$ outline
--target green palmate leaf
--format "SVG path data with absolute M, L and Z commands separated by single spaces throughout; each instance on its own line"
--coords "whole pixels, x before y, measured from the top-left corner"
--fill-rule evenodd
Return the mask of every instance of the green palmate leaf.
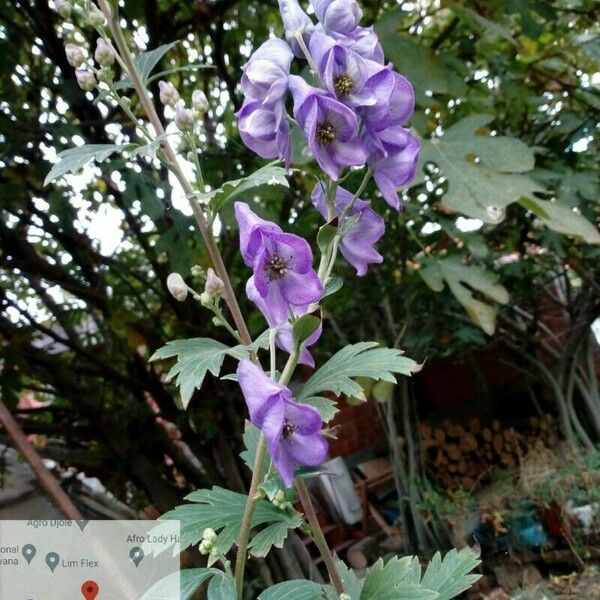
M 151 73 L 166 53 L 180 42 L 176 41 L 171 43 L 162 45 L 155 49 L 139 54 L 134 58 L 134 62 L 141 77 L 143 85 L 147 85 L 149 81 Z M 125 77 L 114 85 L 118 89 L 123 89 L 132 88 L 133 84 L 129 78 Z
M 294 345 L 299 346 L 304 342 L 317 330 L 321 323 L 321 319 L 313 315 L 307 314 L 299 318 L 294 324 L 292 330 L 292 336 Z
M 437 591 L 439 595 L 439 600 L 450 600 L 468 589 L 481 577 L 477 574 L 469 574 L 479 565 L 478 555 L 469 548 L 463 548 L 460 552 L 455 549 L 448 552 L 442 561 L 439 551 L 434 556 L 428 566 L 421 582 L 424 587 Z
M 343 285 L 343 281 L 339 276 L 335 276 L 329 278 L 326 283 L 325 286 L 323 297 L 326 297 L 333 294 L 339 290 Z
M 553 230 L 563 234 L 570 235 L 580 238 L 589 243 L 597 244 L 600 243 L 600 234 L 597 228 L 580 214 L 576 212 L 570 207 L 555 201 L 546 201 L 537 199 L 525 199 L 521 200 L 521 205 L 535 214 L 544 225 Z
M 211 203 L 216 211 L 221 210 L 227 202 L 247 191 L 265 185 L 272 185 L 286 187 L 290 187 L 285 175 L 286 171 L 281 167 L 271 164 L 259 169 L 250 175 L 246 177 L 226 182 L 219 188 L 208 192 L 202 193 L 198 195 L 200 201 L 204 203 Z
M 518 139 L 502 136 L 481 135 L 477 132 L 494 118 L 489 115 L 473 115 L 463 119 L 447 130 L 441 138 L 424 141 L 421 156 L 421 164 L 432 162 L 438 165 L 448 180 L 448 189 L 441 202 L 448 207 L 488 223 L 497 223 L 503 219 L 506 207 L 524 197 L 532 197 L 534 192 L 544 190 L 533 178 L 521 174 L 534 168 L 534 156 L 532 150 Z
M 150 361 L 160 360 L 177 357 L 177 360 L 167 375 L 168 382 L 175 377 L 175 383 L 180 389 L 181 401 L 184 409 L 186 408 L 195 390 L 200 389 L 207 372 L 211 372 L 213 376 L 218 377 L 224 360 L 227 355 L 231 356 L 239 360 L 247 357 L 259 347 L 265 347 L 268 342 L 268 335 L 263 334 L 250 346 L 236 346 L 232 348 L 216 340 L 209 338 L 195 338 L 171 341 L 157 351 L 150 357 Z
M 277 584 L 267 589 L 258 596 L 258 600 L 323 600 L 324 596 L 324 586 L 305 580 L 293 580 Z
M 239 537 L 242 518 L 247 498 L 245 494 L 240 494 L 214 486 L 211 490 L 202 490 L 191 493 L 186 498 L 191 504 L 181 505 L 161 516 L 160 520 L 179 520 L 181 527 L 181 550 L 199 543 L 206 528 L 211 528 L 218 532 L 217 548 L 222 553 L 227 553 Z M 265 556 L 273 545 L 281 548 L 289 529 L 299 527 L 302 521 L 300 514 L 294 511 L 280 510 L 268 501 L 259 500 L 255 505 L 251 526 L 266 525 L 250 542 L 249 549 L 254 556 Z
M 231 575 L 221 572 L 219 572 L 213 576 L 210 581 L 207 592 L 207 600 L 236 600 L 237 596 L 235 583 Z
M 347 346 L 338 352 L 310 377 L 301 389 L 297 397 L 299 402 L 325 391 L 329 391 L 337 395 L 342 394 L 364 398 L 363 388 L 353 378 L 361 376 L 374 378 L 396 383 L 395 374 L 411 375 L 416 366 L 415 361 L 404 356 L 402 350 L 382 348 L 375 342 L 362 342 Z
M 340 560 L 336 562 L 336 569 L 339 575 L 346 593 L 349 595 L 351 600 L 360 600 L 360 595 L 364 584 L 364 580 L 358 578 L 354 570 L 348 567 L 343 561 Z
M 504 287 L 496 283 L 496 277 L 491 273 L 480 267 L 464 265 L 458 257 L 449 257 L 441 260 L 431 260 L 418 272 L 432 290 L 439 292 L 443 290 L 445 281 L 451 291 L 475 323 L 489 335 L 493 334 L 495 329 L 496 309 L 494 305 L 485 303 L 475 298 L 470 288 L 478 291 L 495 302 L 506 304 L 509 299 L 508 293 Z
M 248 421 L 246 421 L 243 438 L 245 450 L 239 454 L 250 470 L 254 470 L 254 466 L 258 443 L 261 431 L 257 427 Z M 265 455 L 261 471 L 264 475 L 268 471 L 270 459 L 266 452 Z
M 77 173 L 84 165 L 93 160 L 97 162 L 101 162 L 116 152 L 120 152 L 133 145 L 103 144 L 90 144 L 68 149 L 58 154 L 60 161 L 53 166 L 47 175 L 44 181 L 44 185 L 66 174 Z
M 180 600 L 189 600 L 200 586 L 203 583 L 213 576 L 223 573 L 216 568 L 196 568 L 194 569 L 188 569 L 168 575 L 153 585 L 144 594 L 141 600 L 158 600 L 174 597 L 173 592 L 179 585 L 180 593 Z
M 381 558 L 366 572 L 359 600 L 436 600 L 440 597 L 439 593 L 420 582 L 420 566 L 416 557 L 408 557 L 402 558 L 394 557 L 385 564 Z

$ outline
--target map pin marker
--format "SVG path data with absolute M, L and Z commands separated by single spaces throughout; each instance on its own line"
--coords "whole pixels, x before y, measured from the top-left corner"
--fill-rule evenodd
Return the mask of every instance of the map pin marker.
M 132 547 L 129 554 L 131 559 L 134 563 L 136 567 L 137 568 L 144 557 L 144 553 L 142 549 L 139 547 Z
M 83 583 L 81 587 L 81 591 L 83 596 L 86 600 L 95 600 L 99 592 L 99 586 L 96 582 L 92 580 L 88 580 Z
M 31 544 L 26 544 L 22 549 L 22 553 L 28 564 L 30 564 L 33 558 L 35 557 L 36 553 L 36 547 Z
M 46 555 L 45 560 L 46 563 L 53 573 L 55 569 L 58 565 L 59 561 L 59 555 L 55 552 L 51 552 Z

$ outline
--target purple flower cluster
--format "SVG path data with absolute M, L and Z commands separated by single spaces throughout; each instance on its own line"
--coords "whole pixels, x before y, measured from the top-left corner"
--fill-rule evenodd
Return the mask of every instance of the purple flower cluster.
M 419 150 L 419 142 L 405 126 L 414 109 L 414 93 L 411 84 L 389 64 L 385 66 L 382 48 L 373 29 L 359 26 L 362 11 L 355 0 L 310 0 L 319 23 L 315 25 L 299 5 L 298 0 L 279 0 L 287 41 L 271 39 L 258 48 L 245 65 L 241 85 L 246 101 L 237 115 L 241 136 L 245 144 L 264 158 L 279 158 L 289 165 L 291 158 L 289 122 L 285 100 L 289 90 L 293 99 L 293 116 L 303 131 L 313 156 L 321 168 L 332 180 L 337 181 L 344 167 L 369 165 L 381 194 L 390 206 L 400 210 L 401 202 L 396 190 L 414 177 Z M 294 55 L 308 59 L 320 86 L 314 87 L 298 76 L 289 74 Z
M 244 262 L 253 269 L 253 274 L 247 282 L 246 291 L 248 296 L 263 314 L 270 328 L 276 329 L 276 343 L 279 348 L 289 353 L 292 351 L 292 327 L 289 319 L 305 315 L 310 304 L 320 301 L 323 294 L 323 287 L 313 267 L 313 255 L 309 244 L 301 237 L 283 232 L 278 225 L 260 218 L 245 203 L 235 202 L 235 212 L 240 234 L 240 249 Z M 320 327 L 305 343 L 299 362 L 314 367 L 313 358 L 305 348 L 318 341 L 321 331 Z
M 327 454 L 328 445 L 321 432 L 322 420 L 318 410 L 305 404 L 298 403 L 293 400 L 291 391 L 286 387 L 271 380 L 262 369 L 248 360 L 241 360 L 237 370 L 238 380 L 249 410 L 251 422 L 260 428 L 265 437 L 272 460 L 285 486 L 291 487 L 294 477 L 294 471 L 298 465 L 315 467 L 322 463 Z

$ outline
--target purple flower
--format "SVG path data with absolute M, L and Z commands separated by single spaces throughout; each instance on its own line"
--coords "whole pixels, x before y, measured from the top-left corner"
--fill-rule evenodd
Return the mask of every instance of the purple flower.
M 265 301 L 274 322 L 281 323 L 287 320 L 290 311 L 316 302 L 322 297 L 323 287 L 316 273 L 312 268 L 313 258 L 310 245 L 301 237 L 283 232 L 278 225 L 258 218 L 245 203 L 235 202 L 235 213 L 240 232 L 240 247 L 245 263 L 253 268 L 254 273 L 251 279 L 259 295 Z
M 293 401 L 291 392 L 288 388 L 273 381 L 258 366 L 246 359 L 240 362 L 237 371 L 238 380 L 248 407 L 252 423 L 260 428 L 265 437 L 272 460 L 285 486 L 292 487 L 296 466 L 319 466 L 327 456 L 328 445 L 321 431 L 322 423 L 320 413 L 313 407 Z
M 339 43 L 352 50 L 365 59 L 371 60 L 380 64 L 384 63 L 384 55 L 382 47 L 375 32 L 372 27 L 362 27 L 358 26 L 348 35 L 331 31 L 325 32 Z M 325 31 L 322 25 L 318 24 L 315 28 L 315 31 Z
M 245 145 L 263 158 L 278 158 L 284 161 L 287 167 L 291 162 L 291 146 L 288 120 L 283 100 L 278 101 L 271 105 L 264 105 L 260 100 L 251 100 L 244 103 L 236 115 L 241 138 Z
M 278 0 L 279 7 L 284 27 L 286 38 L 289 42 L 295 55 L 300 58 L 304 58 L 304 53 L 297 39 L 298 36 L 302 36 L 306 45 L 308 45 L 311 33 L 314 29 L 314 24 L 298 3 L 298 0 Z
M 363 276 L 367 271 L 369 264 L 383 262 L 383 257 L 372 247 L 384 234 L 385 228 L 384 219 L 372 209 L 369 202 L 357 198 L 352 207 L 344 219 L 340 219 L 339 225 L 342 226 L 347 218 L 358 214 L 358 220 L 352 229 L 343 235 L 339 245 L 340 251 L 345 258 L 356 270 L 358 276 Z M 354 196 L 347 190 L 338 186 L 336 193 L 334 208 L 335 214 L 339 218 Z M 323 217 L 327 219 L 327 209 L 324 192 L 322 185 L 318 182 L 314 187 L 311 197 L 312 202 Z
M 281 39 L 270 39 L 262 44 L 252 55 L 243 68 L 243 73 L 240 83 L 243 92 L 246 99 L 259 100 L 265 104 L 269 104 L 281 100 L 287 91 L 290 66 L 293 58 L 293 54 L 288 44 Z
M 246 293 L 249 299 L 253 301 L 267 321 L 269 327 L 276 330 L 275 342 L 277 347 L 290 355 L 293 349 L 292 324 L 287 319 L 283 322 L 278 322 L 264 298 L 262 297 L 256 288 L 253 276 L 248 281 L 246 287 Z M 311 353 L 306 349 L 310 346 L 317 342 L 322 332 L 322 324 L 318 328 L 304 343 L 300 355 L 299 362 L 310 367 L 314 367 L 315 363 Z M 295 317 L 303 316 L 307 311 L 308 306 L 296 307 L 292 312 Z
M 335 32 L 343 34 L 349 34 L 355 30 L 364 14 L 355 0 L 310 0 L 318 19 L 322 24 L 326 32 Z
M 407 129 L 397 126 L 385 130 L 379 133 L 377 139 L 371 138 L 368 143 L 370 151 L 368 163 L 373 170 L 373 176 L 382 195 L 388 204 L 399 211 L 401 203 L 397 192 L 397 188 L 408 183 L 414 176 L 416 169 L 420 147 L 420 143 Z
M 361 114 L 366 130 L 372 133 L 381 131 L 391 126 L 404 125 L 413 113 L 415 102 L 414 89 L 408 80 L 398 73 L 392 70 L 392 66 L 388 65 L 373 74 L 367 82 L 366 87 L 372 91 L 376 98 L 376 104 L 361 109 Z
M 377 98 L 372 88 L 365 85 L 383 67 L 377 63 L 366 60 L 352 50 L 319 31 L 315 31 L 311 37 L 310 46 L 310 51 L 318 69 L 320 79 L 331 94 L 342 102 L 352 107 L 373 105 L 377 102 Z
M 334 180 L 338 179 L 341 167 L 355 165 L 364 165 L 366 158 L 365 149 L 361 141 L 357 138 L 358 122 L 356 114 L 348 107 L 321 91 L 308 85 L 301 77 L 291 75 L 289 79 L 290 87 L 294 101 L 294 116 L 303 130 L 308 142 L 309 147 L 314 157 L 322 169 Z

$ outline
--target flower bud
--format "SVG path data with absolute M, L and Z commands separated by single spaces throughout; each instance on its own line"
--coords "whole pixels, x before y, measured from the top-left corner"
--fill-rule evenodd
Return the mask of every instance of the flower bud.
M 55 7 L 56 11 L 63 19 L 68 20 L 71 15 L 71 6 L 69 2 L 65 0 L 55 0 Z
M 169 82 L 159 81 L 159 98 L 162 104 L 174 107 L 178 103 L 180 99 L 179 93 L 173 85 Z
M 179 273 L 171 273 L 167 278 L 167 287 L 172 296 L 177 300 L 182 302 L 186 300 L 188 293 L 188 287 L 182 277 Z
M 97 63 L 102 66 L 111 66 L 115 60 L 115 56 L 113 50 L 107 42 L 102 38 L 98 38 L 95 52 L 94 57 Z
M 97 76 L 99 81 L 107 83 L 114 81 L 114 70 L 109 67 L 103 67 L 97 71 Z
M 85 61 L 85 56 L 83 48 L 75 44 L 68 43 L 65 48 L 67 60 L 72 67 L 79 68 Z
M 199 265 L 196 265 L 192 266 L 191 271 L 192 276 L 200 278 L 205 278 L 206 274 L 203 268 Z
M 225 286 L 223 281 L 218 277 L 212 268 L 208 268 L 206 282 L 204 291 L 208 294 L 213 297 L 218 297 L 222 296 L 225 290 Z
M 206 307 L 210 307 L 213 303 L 213 297 L 209 294 L 206 292 L 202 292 L 200 295 L 200 301 L 202 305 Z
M 339 597 L 339 600 L 351 600 L 351 596 L 346 593 L 341 593 Z
M 205 555 L 207 555 L 211 552 L 212 548 L 212 544 L 208 543 L 207 540 L 202 540 L 199 546 L 199 550 L 200 554 Z
M 203 533 L 203 537 L 206 541 L 207 540 L 213 544 L 216 542 L 218 537 L 214 529 L 210 528 L 206 528 Z
M 209 107 L 208 101 L 205 94 L 202 90 L 196 89 L 192 94 L 192 105 L 194 110 L 200 115 L 202 115 L 206 113 Z
M 95 87 L 97 83 L 94 75 L 92 72 L 82 69 L 76 69 L 75 73 L 78 85 L 82 90 L 87 91 L 92 91 Z
M 86 22 L 92 27 L 96 28 L 104 26 L 106 23 L 106 19 L 104 15 L 100 9 L 94 4 L 90 2 L 90 8 L 88 13 L 86 16 Z
M 193 130 L 195 121 L 193 113 L 188 109 L 181 107 L 179 107 L 176 112 L 175 117 L 175 123 L 178 129 L 183 132 L 189 131 Z

